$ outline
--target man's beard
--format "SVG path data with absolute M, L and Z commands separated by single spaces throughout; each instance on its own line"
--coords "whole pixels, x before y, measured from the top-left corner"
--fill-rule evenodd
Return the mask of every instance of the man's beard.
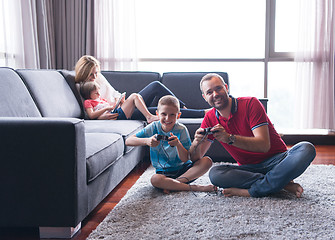
M 215 99 L 214 100 L 212 106 L 213 107 L 218 110 L 224 110 L 229 104 L 229 99 L 228 97 L 224 95 L 221 95 L 219 96 Z M 219 104 L 215 104 L 215 100 L 217 99 L 220 99 L 220 103 Z

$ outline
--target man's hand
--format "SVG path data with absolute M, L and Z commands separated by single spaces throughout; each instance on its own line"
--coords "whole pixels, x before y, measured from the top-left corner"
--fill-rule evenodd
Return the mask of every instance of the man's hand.
M 230 134 L 226 132 L 226 131 L 223 127 L 222 125 L 218 124 L 214 126 L 211 130 L 213 133 L 214 131 L 213 137 L 217 139 L 217 140 L 222 142 L 227 143 L 229 142 L 228 137 L 229 139 Z
M 202 141 L 206 139 L 207 139 L 207 135 L 206 137 L 203 133 L 205 130 L 202 128 L 200 128 L 196 130 L 194 137 L 194 142 L 200 143 L 200 141 Z

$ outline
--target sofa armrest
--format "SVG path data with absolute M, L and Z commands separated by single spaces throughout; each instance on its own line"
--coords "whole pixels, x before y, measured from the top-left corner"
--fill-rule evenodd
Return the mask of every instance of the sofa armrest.
M 0 191 L 2 195 L 0 199 L 0 211 L 4 217 L 0 219 L 0 226 L 60 226 L 76 226 L 87 214 L 87 191 L 85 151 L 85 136 L 84 123 L 81 119 L 67 118 L 7 118 L 0 118 L 0 133 L 1 137 L 0 152 L 1 156 L 0 161 Z
M 262 104 L 266 112 L 267 112 L 267 106 L 268 98 L 259 98 L 259 100 Z

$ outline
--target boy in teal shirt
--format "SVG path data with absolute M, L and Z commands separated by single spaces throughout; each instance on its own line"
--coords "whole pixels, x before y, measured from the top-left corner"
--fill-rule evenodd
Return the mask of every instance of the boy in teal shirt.
M 166 192 L 173 191 L 200 191 L 209 192 L 217 190 L 213 185 L 208 185 L 204 186 L 198 185 L 188 185 L 193 181 L 207 172 L 212 165 L 212 162 L 210 158 L 206 156 L 198 160 L 192 162 L 189 158 L 189 154 L 188 150 L 191 145 L 190 137 L 186 127 L 182 124 L 177 122 L 177 119 L 181 116 L 178 99 L 170 95 L 168 95 L 161 98 L 158 102 L 157 113 L 159 120 L 152 123 L 147 126 L 135 135 L 129 137 L 126 141 L 126 145 L 133 146 L 147 145 L 150 146 L 150 155 L 152 164 L 157 173 L 152 176 L 151 181 L 152 185 L 158 188 L 162 189 Z

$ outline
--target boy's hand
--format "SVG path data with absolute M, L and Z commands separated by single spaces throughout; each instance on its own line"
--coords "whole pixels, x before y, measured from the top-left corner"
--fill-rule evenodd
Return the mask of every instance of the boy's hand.
M 180 142 L 177 136 L 176 136 L 171 133 L 170 134 L 170 138 L 169 136 L 168 144 L 173 147 L 178 145 Z
M 156 147 L 158 146 L 160 142 L 157 140 L 155 135 L 151 136 L 153 137 L 147 138 L 147 142 L 146 144 L 151 147 Z

